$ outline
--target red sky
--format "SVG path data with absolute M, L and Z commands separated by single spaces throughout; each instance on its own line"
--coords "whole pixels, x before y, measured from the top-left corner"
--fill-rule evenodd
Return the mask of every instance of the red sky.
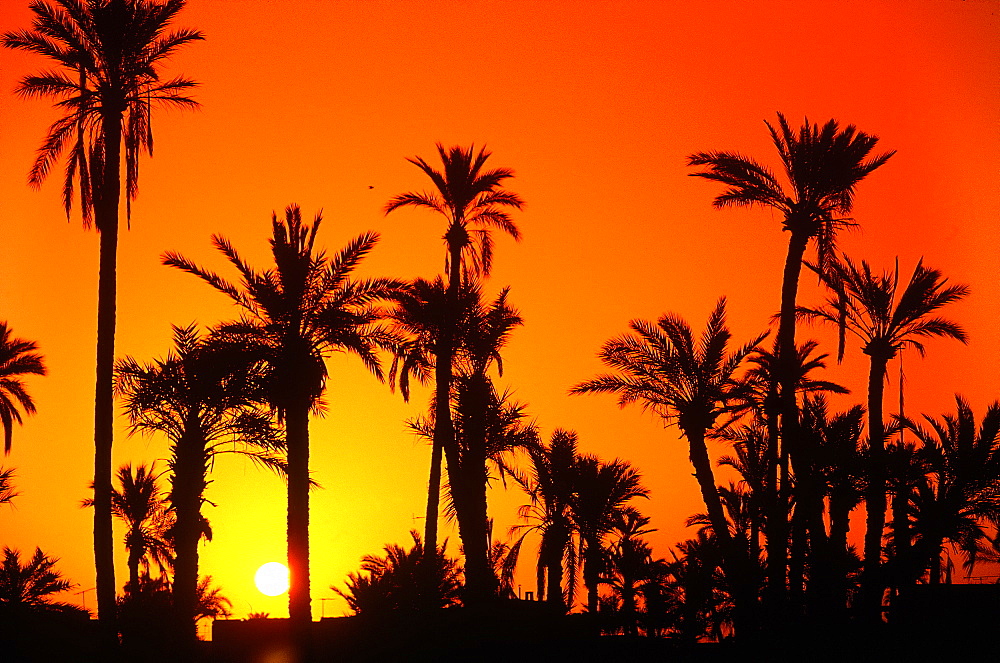
M 194 278 L 158 264 L 164 250 L 177 250 L 207 266 L 224 267 L 208 243 L 211 233 L 222 233 L 259 266 L 265 261 L 270 212 L 298 202 L 306 215 L 325 210 L 319 242 L 334 251 L 365 229 L 378 230 L 383 241 L 360 271 L 366 275 L 431 276 L 443 268 L 442 221 L 421 211 L 380 212 L 391 195 L 428 186 L 405 156 L 434 157 L 434 144 L 488 144 L 494 164 L 516 169 L 511 185 L 529 204 L 517 218 L 525 241 L 498 240 L 491 292 L 507 285 L 526 322 L 509 343 L 503 378 L 547 435 L 556 427 L 576 429 L 584 451 L 631 460 L 646 476 L 656 552 L 685 537 L 684 518 L 702 507 L 678 433 L 638 410 L 619 411 L 610 396 L 567 397 L 567 388 L 602 371 L 595 352 L 631 320 L 677 311 L 699 329 L 718 297 L 726 294 L 737 341 L 759 332 L 776 310 L 785 242 L 776 214 L 759 210 L 713 210 L 714 184 L 687 177 L 684 156 L 699 150 L 732 149 L 777 165 L 763 121 L 782 111 L 794 122 L 835 118 L 881 137 L 880 147 L 899 153 L 860 187 L 855 215 L 862 228 L 841 243 L 849 255 L 889 268 L 896 255 L 908 271 L 918 258 L 972 287 L 972 296 L 949 311 L 972 335 L 969 346 L 932 340 L 926 360 L 907 353 L 908 408 L 938 414 L 951 409 L 953 392 L 966 394 L 980 412 L 995 397 L 1000 358 L 997 228 L 1000 196 L 1000 1 L 906 0 L 895 2 L 454 2 L 191 0 L 176 25 L 201 29 L 208 38 L 179 52 L 167 71 L 199 80 L 200 112 L 161 111 L 155 119 L 156 155 L 142 163 L 140 195 L 120 247 L 118 354 L 148 360 L 169 350 L 171 323 L 214 323 L 235 315 L 227 301 Z M 11 91 L 21 76 L 49 67 L 38 57 L 0 51 L 0 314 L 20 337 L 38 341 L 51 374 L 29 380 L 40 411 L 15 433 L 13 452 L 2 464 L 17 467 L 19 499 L 0 511 L 0 543 L 27 549 L 39 544 L 82 589 L 93 587 L 90 513 L 78 507 L 92 477 L 92 414 L 98 237 L 62 215 L 58 175 L 36 192 L 25 186 L 26 172 L 54 114 L 47 102 L 17 99 Z M 346 609 L 327 589 L 387 542 L 405 542 L 422 512 L 430 449 L 406 432 L 403 421 L 422 412 L 429 392 L 420 389 L 406 405 L 349 357 L 330 361 L 329 412 L 313 422 L 313 472 L 324 489 L 313 494 L 312 547 L 314 614 L 339 614 Z M 219 460 L 208 495 L 215 540 L 202 548 L 202 569 L 220 583 L 239 617 L 251 610 L 286 615 L 285 597 L 266 599 L 251 584 L 257 566 L 284 557 L 283 483 L 237 458 Z M 128 436 L 119 417 L 115 464 L 164 458 L 164 440 Z M 864 396 L 864 362 L 855 346 L 843 365 L 827 373 Z M 515 521 L 521 494 L 491 494 L 491 512 L 501 533 Z M 28 27 L 27 1 L 7 0 L 0 8 L 0 31 Z M 832 335 L 819 329 L 801 332 L 835 351 Z M 531 554 L 522 561 L 524 589 L 532 584 Z M 815 283 L 803 278 L 803 299 L 817 297 Z

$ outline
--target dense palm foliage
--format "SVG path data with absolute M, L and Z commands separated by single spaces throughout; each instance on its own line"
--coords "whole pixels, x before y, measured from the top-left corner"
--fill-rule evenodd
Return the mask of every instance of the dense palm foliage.
M 944 336 L 966 342 L 968 337 L 956 322 L 934 315 L 940 308 L 963 299 L 969 291 L 965 285 L 949 285 L 941 273 L 918 262 L 909 281 L 901 291 L 898 265 L 892 273 L 876 274 L 864 260 L 858 266 L 848 257 L 827 264 L 819 274 L 834 294 L 825 306 L 815 309 L 801 308 L 799 314 L 837 324 L 860 340 L 863 352 L 870 358 L 868 389 L 868 420 L 869 446 L 866 503 L 867 517 L 864 555 L 866 580 L 865 587 L 866 608 L 879 620 L 884 581 L 880 571 L 883 533 L 886 515 L 885 429 L 883 419 L 883 392 L 888 362 L 905 348 L 912 347 L 923 355 L 925 339 Z
M 210 471 L 219 453 L 235 453 L 244 455 L 285 475 L 284 443 L 261 402 L 265 397 L 260 368 L 242 361 L 242 353 L 231 353 L 226 347 L 215 349 L 191 326 L 174 328 L 174 350 L 165 358 L 144 365 L 127 356 L 116 365 L 116 386 L 133 432 L 158 433 L 170 440 L 171 489 L 168 497 L 172 519 L 171 536 L 176 552 L 176 572 L 173 588 L 175 609 L 182 639 L 193 639 L 199 574 L 198 543 L 203 537 L 211 538 L 211 531 L 202 512 Z M 152 485 L 138 495 L 139 503 L 144 504 Z
M 59 68 L 22 78 L 16 90 L 21 97 L 51 97 L 63 114 L 51 125 L 29 174 L 29 184 L 39 187 L 61 155 L 67 154 L 62 200 L 68 216 L 77 190 L 85 226 L 94 225 L 100 235 L 95 413 L 94 536 L 99 614 L 107 625 L 114 618 L 115 590 L 110 497 L 112 468 L 113 414 L 112 390 L 116 317 L 117 261 L 121 175 L 124 164 L 127 209 L 138 192 L 139 158 L 142 152 L 152 153 L 153 141 L 151 110 L 153 106 L 193 107 L 198 104 L 187 95 L 196 83 L 180 76 L 165 81 L 160 73 L 163 63 L 184 45 L 204 38 L 200 32 L 186 29 L 167 32 L 185 0 L 57 0 L 52 4 L 40 1 L 30 4 L 34 17 L 31 30 L 11 31 L 1 37 L 5 47 L 38 54 L 52 60 Z
M 53 600 L 52 595 L 67 591 L 76 585 L 65 579 L 53 568 L 58 560 L 50 557 L 37 548 L 31 558 L 22 562 L 19 550 L 5 547 L 3 551 L 3 559 L 0 565 L 0 606 L 8 610 L 16 608 L 50 610 L 68 609 L 75 606 Z
M 730 353 L 728 347 L 731 335 L 726 324 L 725 301 L 722 297 L 713 311 L 700 339 L 696 341 L 690 326 L 675 314 L 665 314 L 655 324 L 640 320 L 630 322 L 633 333 L 607 341 L 600 354 L 602 361 L 617 372 L 603 375 L 573 387 L 572 393 L 617 393 L 621 407 L 636 402 L 670 422 L 675 422 L 689 443 L 689 452 L 701 493 L 731 581 L 742 585 L 737 605 L 747 620 L 752 619 L 753 605 L 756 601 L 756 580 L 751 569 L 747 550 L 732 538 L 717 486 L 705 439 L 720 417 L 733 417 L 745 408 L 747 385 L 736 380 L 736 372 L 740 365 L 766 336 L 762 335 Z
M 446 542 L 430 556 L 424 554 L 423 543 L 418 532 L 414 530 L 410 532 L 414 543 L 408 550 L 392 543 L 384 547 L 385 556 L 367 555 L 362 559 L 361 574 L 349 573 L 345 589 L 330 587 L 334 592 L 345 599 L 349 607 L 357 614 L 376 615 L 394 611 L 426 610 L 458 606 L 462 584 L 462 571 L 459 562 L 445 554 Z
M 291 619 L 301 625 L 311 621 L 309 578 L 309 415 L 320 405 L 327 377 L 324 358 L 334 351 L 355 354 L 376 377 L 383 379 L 377 349 L 394 350 L 398 340 L 378 323 L 381 314 L 374 303 L 394 296 L 404 288 L 401 282 L 383 278 L 351 280 L 351 273 L 379 241 L 376 232 L 358 236 L 332 258 L 313 245 L 322 220 L 318 214 L 312 224 L 303 223 L 298 206 L 289 206 L 282 220 L 272 214 L 271 252 L 275 265 L 259 272 L 249 266 L 225 237 L 213 236 L 213 244 L 239 273 L 241 281 L 235 284 L 175 253 L 164 254 L 163 263 L 195 275 L 230 298 L 244 316 L 240 320 L 219 326 L 213 333 L 213 343 L 224 351 L 240 353 L 249 364 L 260 366 L 267 401 L 284 425 L 287 448 L 288 502 L 288 553 L 291 582 L 289 605 Z
M 445 148 L 439 143 L 437 148 L 442 164 L 440 172 L 419 156 L 408 159 L 428 176 L 434 187 L 433 192 L 407 192 L 393 197 L 385 207 L 385 214 L 404 207 L 415 207 L 428 209 L 443 217 L 446 224 L 444 236 L 446 255 L 444 270 L 449 277 L 444 300 L 434 299 L 433 333 L 424 340 L 424 367 L 433 366 L 435 386 L 433 406 L 435 424 L 424 538 L 428 554 L 436 548 L 442 458 L 448 447 L 454 445 L 454 426 L 448 413 L 454 358 L 459 342 L 460 328 L 466 308 L 462 306 L 463 290 L 477 276 L 488 276 L 492 265 L 493 247 L 492 229 L 497 229 L 519 240 L 520 232 L 507 210 L 522 208 L 523 202 L 518 195 L 503 188 L 504 181 L 515 176 L 510 168 L 484 168 L 491 153 L 482 146 L 477 153 L 474 146 Z
M 793 130 L 783 114 L 779 113 L 777 127 L 765 121 L 780 159 L 786 182 L 782 182 L 768 167 L 747 156 L 731 151 L 698 152 L 688 157 L 688 165 L 704 169 L 691 175 L 723 184 L 727 188 L 713 200 L 716 207 L 757 206 L 772 208 L 782 214 L 782 228 L 790 233 L 782 280 L 777 344 L 779 405 L 783 443 L 804 471 L 800 473 L 800 489 L 810 511 L 811 533 L 819 546 L 823 545 L 818 512 L 821 508 L 820 492 L 808 474 L 811 461 L 809 447 L 795 445 L 798 435 L 795 396 L 795 313 L 799 277 L 804 254 L 810 241 L 816 244 L 819 265 L 824 265 L 835 255 L 837 231 L 853 223 L 849 217 L 859 183 L 888 160 L 895 152 L 872 155 L 879 137 L 857 130 L 853 125 L 843 127 L 833 118 L 821 126 L 805 121 L 798 131 Z M 784 507 L 773 490 L 769 497 L 772 515 L 769 519 L 768 582 L 774 604 L 782 602 L 785 586 L 787 528 Z M 776 484 L 777 467 L 772 459 L 768 469 L 768 484 Z

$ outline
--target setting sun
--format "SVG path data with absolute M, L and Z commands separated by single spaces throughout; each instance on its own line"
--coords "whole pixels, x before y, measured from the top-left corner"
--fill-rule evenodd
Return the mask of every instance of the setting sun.
M 287 567 L 283 564 L 276 562 L 269 562 L 261 566 L 257 571 L 255 575 L 255 584 L 259 591 L 268 596 L 277 596 L 286 592 L 289 587 L 289 572 Z

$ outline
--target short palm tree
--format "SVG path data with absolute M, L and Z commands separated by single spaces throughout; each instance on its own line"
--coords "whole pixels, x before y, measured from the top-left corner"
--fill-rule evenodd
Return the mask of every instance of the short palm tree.
M 913 499 L 913 533 L 917 538 L 912 552 L 915 559 L 920 560 L 920 573 L 929 572 L 930 583 L 940 582 L 941 552 L 946 542 L 954 544 L 966 557 L 967 565 L 974 564 L 990 541 L 988 532 L 1000 522 L 1000 403 L 992 402 L 978 424 L 972 408 L 965 399 L 956 395 L 956 412 L 936 418 L 924 414 L 922 424 L 909 419 L 903 419 L 901 424 L 914 433 L 923 446 L 917 451 L 928 474 L 917 487 Z
M 850 216 L 857 187 L 862 180 L 888 160 L 895 152 L 871 155 L 879 140 L 877 136 L 858 131 L 854 125 L 843 127 L 833 118 L 821 127 L 806 120 L 798 131 L 793 130 L 783 115 L 779 112 L 777 126 L 765 121 L 780 159 L 786 182 L 782 183 L 767 166 L 739 153 L 727 151 L 699 152 L 688 157 L 688 165 L 704 169 L 690 175 L 721 183 L 728 188 L 714 199 L 714 207 L 757 206 L 772 208 L 782 214 L 782 228 L 790 234 L 782 281 L 779 323 L 776 341 L 779 367 L 779 393 L 783 444 L 793 445 L 797 435 L 795 392 L 795 311 L 799 277 L 805 251 L 811 241 L 815 242 L 821 265 L 834 255 L 837 231 L 851 223 Z M 772 599 L 781 602 L 785 587 L 787 526 L 786 514 L 779 511 L 781 505 L 776 503 L 774 512 L 768 520 L 768 584 Z M 802 449 L 799 454 L 808 456 L 808 449 Z
M 284 475 L 283 440 L 271 424 L 269 413 L 261 403 L 265 397 L 261 372 L 224 348 L 214 349 L 193 325 L 173 328 L 174 350 L 165 358 L 145 365 L 128 356 L 116 365 L 116 387 L 133 432 L 164 435 L 170 442 L 171 489 L 168 498 L 171 514 L 176 521 L 170 530 L 176 553 L 173 595 L 182 639 L 193 641 L 199 569 L 198 542 L 202 537 L 211 538 L 207 522 L 201 511 L 211 469 L 218 454 L 225 453 L 241 454 Z M 141 495 L 149 494 L 153 478 L 147 473 L 147 484 Z
M 61 576 L 54 568 L 59 559 L 49 557 L 37 547 L 31 559 L 22 563 L 19 550 L 5 547 L 0 565 L 0 607 L 8 609 L 19 609 L 40 610 L 70 608 L 68 604 L 53 601 L 51 595 L 72 589 L 75 585 Z
M 77 189 L 85 227 L 94 224 L 101 237 L 98 293 L 97 376 L 95 403 L 95 513 L 94 538 L 99 618 L 108 626 L 114 620 L 115 594 L 111 505 L 112 453 L 114 408 L 112 391 L 116 310 L 116 270 L 122 169 L 125 173 L 125 193 L 127 210 L 138 192 L 139 154 L 153 151 L 151 108 L 155 105 L 188 108 L 198 105 L 187 94 L 197 84 L 181 76 L 164 80 L 160 68 L 182 46 L 204 38 L 200 32 L 186 29 L 167 32 L 169 25 L 184 6 L 185 0 L 57 0 L 52 4 L 40 0 L 29 5 L 35 16 L 31 30 L 5 32 L 1 39 L 4 47 L 36 53 L 56 62 L 59 68 L 23 78 L 16 91 L 23 97 L 52 97 L 64 114 L 52 124 L 29 174 L 29 184 L 39 187 L 61 155 L 67 154 L 62 200 L 68 217 Z
M 448 276 L 444 310 L 429 348 L 434 357 L 435 399 L 435 424 L 425 537 L 425 551 L 436 550 L 440 467 L 443 449 L 454 442 L 453 423 L 448 415 L 457 329 L 464 311 L 460 301 L 463 284 L 478 276 L 488 276 L 492 265 L 493 246 L 492 229 L 497 229 L 519 240 L 520 232 L 507 210 L 522 208 L 523 202 L 517 194 L 503 188 L 504 181 L 515 176 L 510 168 L 486 169 L 486 162 L 492 154 L 483 147 L 476 152 L 474 146 L 445 148 L 436 144 L 443 168 L 439 171 L 421 157 L 407 159 L 425 173 L 434 185 L 433 192 L 407 192 L 394 197 L 385 205 L 386 214 L 403 207 L 427 208 L 445 218 L 446 228 L 443 238 L 446 246 L 445 272 Z
M 35 342 L 13 337 L 12 332 L 5 321 L 0 321 L 0 423 L 3 427 L 4 437 L 4 453 L 8 455 L 12 446 L 13 425 L 22 423 L 22 411 L 27 414 L 34 414 L 36 410 L 34 401 L 28 392 L 22 377 L 26 375 L 46 375 L 46 370 L 42 356 L 36 352 L 38 346 Z
M 726 571 L 737 595 L 737 608 L 742 611 L 740 616 L 750 620 L 756 599 L 756 580 L 751 574 L 747 550 L 732 539 L 705 440 L 720 417 L 732 417 L 746 408 L 748 386 L 735 378 L 737 369 L 765 338 L 764 333 L 732 353 L 727 351 L 731 335 L 726 324 L 725 298 L 721 298 L 709 318 L 706 328 L 697 343 L 689 324 L 674 314 L 663 315 L 656 324 L 635 319 L 629 324 L 633 332 L 608 341 L 600 353 L 601 360 L 617 373 L 602 375 L 573 387 L 570 393 L 612 393 L 618 395 L 620 407 L 637 402 L 669 422 L 675 422 L 689 443 L 689 454 L 713 530 L 723 553 Z
M 418 532 L 414 530 L 410 532 L 414 543 L 409 550 L 393 543 L 384 547 L 385 556 L 365 555 L 362 560 L 361 573 L 349 573 L 345 589 L 330 587 L 334 592 L 345 599 L 355 614 L 376 615 L 394 611 L 411 611 L 452 607 L 458 605 L 462 585 L 461 568 L 458 561 L 445 555 L 446 542 L 430 558 L 424 554 L 422 541 Z
M 374 303 L 393 297 L 406 287 L 402 282 L 383 278 L 352 280 L 349 276 L 379 240 L 376 233 L 363 233 L 333 257 L 313 247 L 322 218 L 318 214 L 311 225 L 302 221 L 298 206 L 288 206 L 283 220 L 272 214 L 272 236 L 270 242 L 274 266 L 259 272 L 249 266 L 225 237 L 213 236 L 213 244 L 237 270 L 242 281 L 237 285 L 175 253 L 165 253 L 162 262 L 197 276 L 231 298 L 244 316 L 238 321 L 222 325 L 213 332 L 213 345 L 242 354 L 249 363 L 259 362 L 267 390 L 266 398 L 284 425 L 288 457 L 288 552 L 291 584 L 289 594 L 290 619 L 300 627 L 311 622 L 309 579 L 309 418 L 321 402 L 327 376 L 324 358 L 334 351 L 356 354 L 373 374 L 383 379 L 377 349 L 393 351 L 399 340 L 378 323 L 382 313 Z
M 918 262 L 908 282 L 901 291 L 898 264 L 892 273 L 875 274 L 864 260 L 858 266 L 847 256 L 816 271 L 833 293 L 825 305 L 817 308 L 799 308 L 798 313 L 802 316 L 835 324 L 861 341 L 863 352 L 870 357 L 868 388 L 869 471 L 866 493 L 867 516 L 864 555 L 866 581 L 862 601 L 870 619 L 880 619 L 883 580 L 879 577 L 886 512 L 885 429 L 883 418 L 883 395 L 887 364 L 902 349 L 911 347 L 924 354 L 924 340 L 935 337 L 953 338 L 965 343 L 968 335 L 953 321 L 933 315 L 939 309 L 964 298 L 969 293 L 966 285 L 949 285 L 940 271 L 924 267 L 922 261 Z
M 577 434 L 572 430 L 556 429 L 547 444 L 540 443 L 529 449 L 530 468 L 528 475 L 517 480 L 530 497 L 530 503 L 519 508 L 519 514 L 526 524 L 513 526 L 512 531 L 523 531 L 516 544 L 518 548 L 528 532 L 537 530 L 541 535 L 536 566 L 537 586 L 537 597 L 561 608 L 572 607 L 577 579 L 577 558 L 572 516 L 570 509 L 576 487 L 575 472 L 579 456 Z M 563 587 L 564 565 L 568 575 L 568 584 Z
M 113 514 L 126 525 L 125 545 L 128 555 L 129 580 L 125 586 L 126 594 L 131 595 L 139 590 L 141 566 L 148 577 L 150 567 L 156 565 L 162 578 L 174 565 L 174 552 L 171 540 L 175 517 L 172 513 L 159 485 L 159 476 L 154 463 L 149 466 L 142 464 L 134 468 L 130 463 L 120 466 L 117 475 L 120 488 L 113 488 L 112 499 Z M 86 499 L 83 506 L 93 507 L 93 499 Z

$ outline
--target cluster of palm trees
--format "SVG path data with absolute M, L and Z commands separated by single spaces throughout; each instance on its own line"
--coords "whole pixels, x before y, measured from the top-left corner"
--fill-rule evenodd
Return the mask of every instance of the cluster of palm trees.
M 428 411 L 409 425 L 432 442 L 425 530 L 412 549 L 386 549 L 392 564 L 366 560 L 368 576 L 352 576 L 353 589 L 376 585 L 393 565 L 410 566 L 416 600 L 441 606 L 443 555 L 437 533 L 443 482 L 449 511 L 457 520 L 464 560 L 461 603 L 479 606 L 510 592 L 512 570 L 527 533 L 540 532 L 537 597 L 571 610 L 580 570 L 589 613 L 601 610 L 600 586 L 607 587 L 626 631 L 636 632 L 643 611 L 648 633 L 721 634 L 725 623 L 743 635 L 795 619 L 881 621 L 886 595 L 899 596 L 916 581 L 939 581 L 942 545 L 954 543 L 972 563 L 992 553 L 990 534 L 998 519 L 998 405 L 991 406 L 978 430 L 970 407 L 959 399 L 957 414 L 918 422 L 899 416 L 887 423 L 882 402 L 888 362 L 906 347 L 923 353 L 928 338 L 967 339 L 963 329 L 937 312 L 968 293 L 919 262 L 907 282 L 897 266 L 883 274 L 837 250 L 837 231 L 855 223 L 850 216 L 858 184 L 893 156 L 874 153 L 879 138 L 833 121 L 793 128 L 783 115 L 767 125 L 782 166 L 781 176 L 752 158 L 728 150 L 691 154 L 692 175 L 724 185 L 715 207 L 756 206 L 777 210 L 789 237 L 773 346 L 765 347 L 766 332 L 733 349 L 722 297 L 699 336 L 676 314 L 631 322 L 630 332 L 606 342 L 599 356 L 612 372 L 579 383 L 571 393 L 614 393 L 622 406 L 636 402 L 677 426 L 686 442 L 706 512 L 690 519 L 703 530 L 675 551 L 673 562 L 655 559 L 645 539 L 649 522 L 628 502 L 647 493 L 630 464 L 578 453 L 574 433 L 560 429 L 544 444 L 520 405 L 494 382 L 503 373 L 502 349 L 522 320 L 504 288 L 492 299 L 484 293 L 494 257 L 494 231 L 521 238 L 512 215 L 524 202 L 505 186 L 513 170 L 489 167 L 486 148 L 437 146 L 440 168 L 419 157 L 409 159 L 432 183 L 431 191 L 398 194 L 386 204 L 385 214 L 409 207 L 429 210 L 444 220 L 444 273 L 431 279 L 354 279 L 353 272 L 379 241 L 377 233 L 363 233 L 332 256 L 315 245 L 322 217 L 306 222 L 295 204 L 271 218 L 271 266 L 255 270 L 224 236 L 211 240 L 238 277 L 232 281 L 171 251 L 162 263 L 192 274 L 233 301 L 236 317 L 205 330 L 175 326 L 173 351 L 148 365 L 128 357 L 115 361 L 115 276 L 120 204 L 137 194 L 139 155 L 151 151 L 153 105 L 194 106 L 189 78 L 164 79 L 160 66 L 175 50 L 204 37 L 196 30 L 167 31 L 185 0 L 57 0 L 32 3 L 33 29 L 4 33 L 2 45 L 46 56 L 61 68 L 22 79 L 17 91 L 24 97 L 52 96 L 65 114 L 51 126 L 28 178 L 38 187 L 61 156 L 67 157 L 62 199 L 68 215 L 77 200 L 85 225 L 94 225 L 101 237 L 95 408 L 94 542 L 99 617 L 110 640 L 117 630 L 112 515 L 129 522 L 129 590 L 141 591 L 143 563 L 171 569 L 170 598 L 178 638 L 193 640 L 199 589 L 198 541 L 212 532 L 201 510 L 214 456 L 228 451 L 246 455 L 287 479 L 290 619 L 301 629 L 311 621 L 309 558 L 309 419 L 323 404 L 329 354 L 346 351 L 409 399 L 411 382 L 434 383 Z M 802 320 L 828 322 L 840 330 L 840 358 L 850 332 L 871 360 L 866 405 L 831 414 L 827 395 L 847 393 L 844 387 L 815 377 L 828 357 L 796 336 Z M 123 468 L 113 488 L 111 457 L 115 394 L 134 431 L 164 435 L 170 442 L 170 490 L 159 496 L 154 467 Z M 0 415 L 9 452 L 11 425 L 35 408 L 17 375 L 45 373 L 33 344 L 12 338 L 5 323 L 0 330 Z M 510 476 L 531 496 L 515 543 L 493 543 L 487 500 L 489 482 Z M 829 300 L 814 309 L 796 305 L 802 265 L 816 272 Z M 739 483 L 720 487 L 709 448 L 712 439 L 730 443 L 733 455 L 720 460 L 739 474 Z M 865 510 L 865 544 L 859 556 L 848 541 L 853 515 Z M 0 501 L 12 496 L 9 470 L 0 471 Z

